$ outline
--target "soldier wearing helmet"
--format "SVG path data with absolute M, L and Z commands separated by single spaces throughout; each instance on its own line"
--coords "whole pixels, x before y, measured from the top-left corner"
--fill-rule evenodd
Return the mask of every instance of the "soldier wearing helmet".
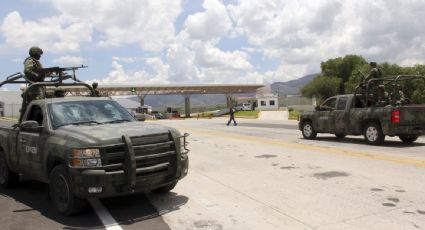
M 369 80 L 375 79 L 375 80 L 380 78 L 382 77 L 382 73 L 376 62 L 370 62 L 369 64 L 371 68 L 371 70 L 369 74 L 365 79 L 364 81 L 364 85 L 367 85 Z M 378 96 L 379 86 L 378 82 L 374 81 L 370 83 L 369 84 L 369 92 L 372 92 L 373 96 L 373 104 L 374 104 L 378 103 L 379 99 Z
M 98 86 L 98 83 L 97 82 L 93 82 L 92 85 L 93 90 L 95 91 L 95 95 L 96 97 L 100 97 L 101 95 L 98 89 L 97 90 Z
M 40 82 L 44 81 L 45 74 L 41 71 L 43 67 L 39 60 L 40 60 L 41 56 L 43 53 L 42 49 L 38 47 L 34 46 L 29 49 L 29 54 L 30 56 L 25 59 L 24 64 L 24 71 L 25 77 L 29 80 L 31 84 L 35 82 Z M 28 102 L 34 99 L 40 99 L 43 97 L 43 93 L 42 88 L 38 87 L 36 88 L 32 88 L 32 90 L 28 93 L 29 97 Z
M 382 77 L 382 73 L 379 67 L 378 67 L 376 62 L 370 62 L 369 64 L 371 68 L 371 70 L 369 74 L 366 78 L 366 82 L 371 79 L 377 79 Z

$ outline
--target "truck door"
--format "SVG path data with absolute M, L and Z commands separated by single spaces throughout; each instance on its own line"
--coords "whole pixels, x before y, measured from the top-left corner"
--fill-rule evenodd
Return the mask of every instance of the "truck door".
M 22 172 L 35 177 L 39 173 L 41 173 L 42 146 L 44 145 L 44 141 L 43 144 L 40 137 L 42 135 L 41 132 L 29 132 L 21 130 L 18 135 L 17 153 L 18 157 L 18 167 Z M 40 126 L 42 126 L 44 122 L 44 116 L 42 108 L 38 105 L 32 105 L 28 111 L 29 111 L 25 118 L 22 120 L 27 121 L 32 120 L 37 121 Z
M 339 96 L 337 102 L 336 109 L 330 113 L 330 119 L 334 121 L 332 123 L 334 126 L 332 134 L 333 133 L 343 134 L 346 133 L 346 125 L 348 121 L 348 114 L 346 111 L 347 107 L 348 97 L 346 96 Z
M 316 127 L 315 127 L 317 132 L 330 132 L 333 128 L 333 119 L 331 115 L 333 115 L 331 113 L 335 110 L 336 106 L 336 102 L 337 98 L 333 97 L 328 99 L 319 107 L 320 109 L 317 119 L 315 119 L 317 122 Z

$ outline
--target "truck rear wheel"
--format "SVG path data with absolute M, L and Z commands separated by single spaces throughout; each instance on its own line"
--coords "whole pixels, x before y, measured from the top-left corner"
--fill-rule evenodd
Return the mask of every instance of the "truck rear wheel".
M 57 165 L 52 171 L 50 175 L 50 183 L 49 183 L 51 199 L 58 212 L 65 216 L 69 216 L 77 214 L 84 210 L 87 206 L 87 202 L 86 200 L 75 197 L 73 187 L 73 185 L 71 184 L 69 175 L 65 167 L 61 165 Z
M 399 137 L 402 142 L 405 143 L 412 143 L 418 139 L 418 136 L 416 135 L 400 135 Z
M 19 181 L 19 174 L 14 172 L 10 170 L 8 166 L 3 152 L 0 152 L 0 186 L 4 188 L 11 188 L 15 187 L 18 183 Z
M 312 139 L 316 138 L 317 134 L 314 129 L 311 122 L 310 121 L 306 121 L 302 123 L 302 127 L 301 128 L 302 134 L 305 139 Z
M 382 144 L 385 138 L 385 135 L 384 135 L 380 126 L 380 125 L 375 122 L 371 122 L 367 124 L 364 130 L 364 137 L 365 139 L 369 144 L 378 145 Z
M 154 193 L 157 193 L 162 194 L 170 192 L 173 188 L 174 189 L 177 183 L 178 182 L 174 182 L 174 183 L 166 185 L 162 187 L 160 187 L 151 191 Z

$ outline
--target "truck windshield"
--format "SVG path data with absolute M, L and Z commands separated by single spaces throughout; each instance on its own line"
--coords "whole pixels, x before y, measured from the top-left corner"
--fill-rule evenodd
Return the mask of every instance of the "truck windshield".
M 94 124 L 96 125 L 108 123 L 130 122 L 136 120 L 127 111 L 116 102 L 107 100 L 103 101 L 99 100 L 93 101 L 79 101 L 61 102 L 49 104 L 49 115 L 51 119 L 52 123 L 53 129 L 57 129 L 59 127 L 69 125 L 90 125 Z

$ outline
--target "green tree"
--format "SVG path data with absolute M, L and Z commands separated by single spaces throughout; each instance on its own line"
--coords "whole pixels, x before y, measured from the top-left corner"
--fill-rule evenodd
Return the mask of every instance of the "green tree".
M 341 79 L 340 83 L 338 87 L 338 94 L 346 94 L 346 82 L 349 82 L 350 79 L 356 72 L 359 68 L 365 66 L 367 63 L 365 59 L 361 56 L 357 55 L 347 55 L 345 56 L 327 60 L 326 62 L 322 62 L 321 65 L 322 75 L 326 77 L 336 77 Z
M 307 84 L 301 89 L 301 92 L 303 96 L 310 97 L 316 96 L 318 99 L 323 100 L 329 97 L 336 95 L 338 92 L 338 88 L 341 83 L 341 79 L 336 77 L 317 76 L 311 81 Z

